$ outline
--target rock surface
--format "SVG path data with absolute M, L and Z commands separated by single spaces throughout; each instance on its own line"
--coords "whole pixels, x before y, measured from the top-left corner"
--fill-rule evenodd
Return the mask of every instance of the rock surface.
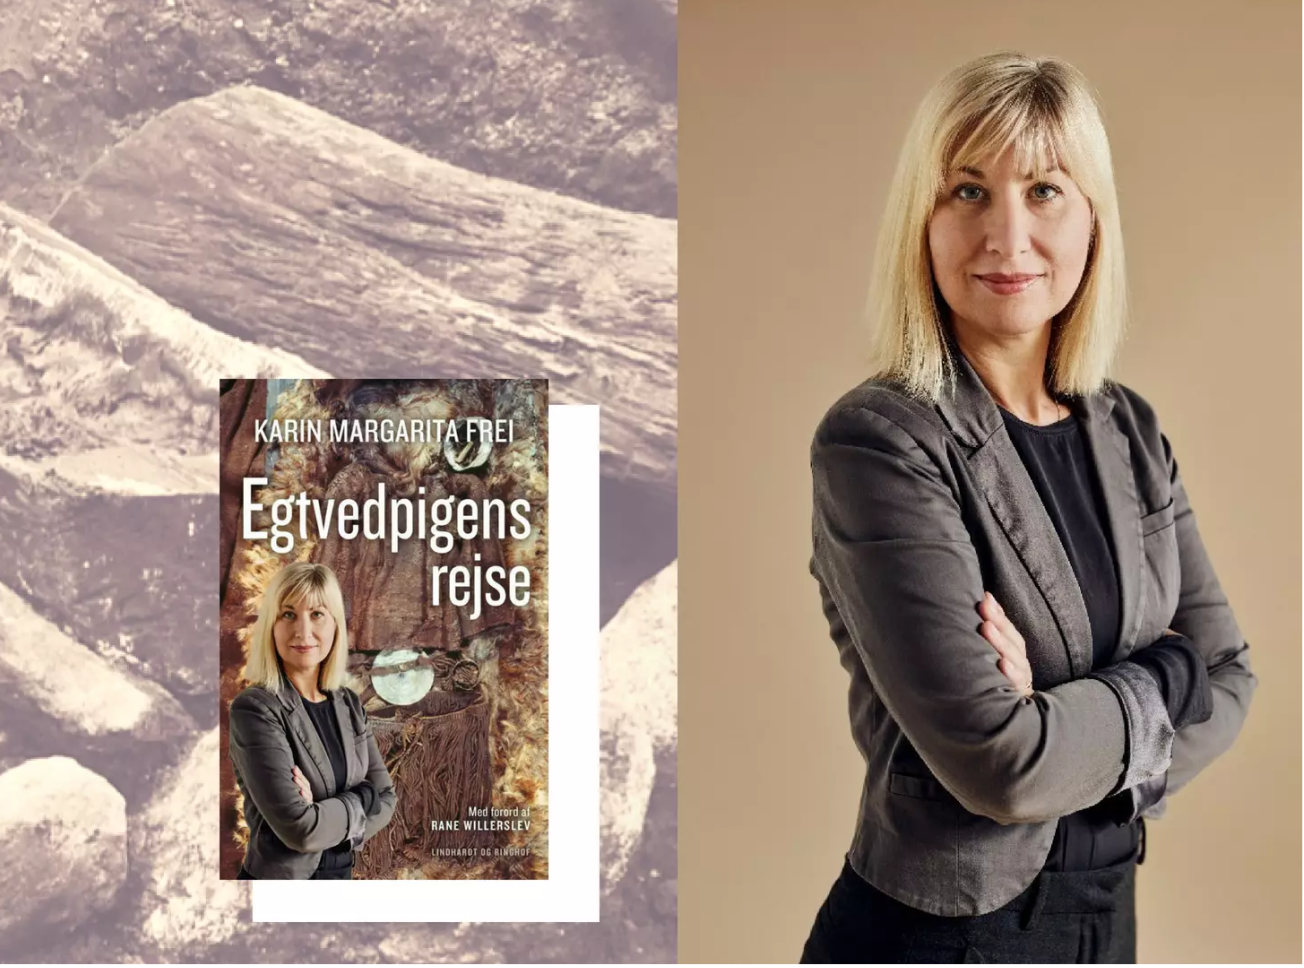
M 117 667 L 72 638 L 32 609 L 29 603 L 4 585 L 0 585 L 0 681 L 12 696 L 45 720 L 42 724 L 24 716 L 28 732 L 43 732 L 48 728 L 62 732 L 70 743 L 89 742 L 100 748 L 116 748 L 125 753 L 141 744 L 167 742 L 194 727 L 178 702 L 156 684 Z
M 664 216 L 674 214 L 674 0 L 496 0 L 491 6 L 463 0 L 279 0 L 272 11 L 264 0 L 15 0 L 0 7 L 0 197 L 45 216 L 105 150 L 177 103 L 253 80 L 460 168 L 621 208 Z M 185 792 L 199 799 L 212 735 L 183 720 L 164 744 L 128 732 L 125 755 L 76 730 L 22 696 L 0 709 L 0 769 L 40 748 L 71 751 L 128 793 L 132 832 L 150 831 L 114 906 L 67 930 L 1 946 L 14 961 L 151 962 L 168 953 L 188 960 L 356 963 L 383 961 L 673 962 L 676 895 L 674 740 L 631 748 L 620 739 L 632 722 L 667 721 L 652 710 L 604 712 L 636 787 L 603 804 L 606 816 L 644 817 L 640 834 L 613 825 L 630 846 L 604 850 L 604 859 L 626 857 L 618 884 L 610 865 L 599 924 L 264 925 L 251 923 L 238 895 L 206 895 L 165 857 L 205 857 L 212 828 L 193 823 Z M 216 476 L 203 467 L 218 376 L 324 375 L 303 361 L 231 339 L 171 306 L 131 279 L 36 223 L 0 209 L 0 317 L 8 343 L 0 361 L 0 441 L 14 441 L 4 467 L 27 486 L 49 481 L 52 496 L 174 503 L 215 492 Z M 517 266 L 544 277 L 556 258 L 546 224 L 512 235 L 474 224 L 413 226 L 393 239 L 393 197 L 381 190 L 355 241 L 393 271 L 390 294 L 406 295 L 427 267 L 407 260 L 432 238 L 420 260 L 442 265 L 434 320 L 416 313 L 421 359 L 466 374 L 484 361 L 476 345 L 455 341 L 466 326 L 434 328 L 431 322 L 487 320 L 514 353 L 555 366 L 554 399 L 566 403 L 576 351 L 598 403 L 651 400 L 652 444 L 632 431 L 604 453 L 602 594 L 605 619 L 642 580 L 674 557 L 674 225 L 663 222 L 650 260 L 631 242 L 618 213 L 563 208 L 568 200 L 537 191 L 520 210 L 599 226 L 578 242 L 587 257 L 544 287 L 564 318 L 597 328 L 576 336 L 539 311 L 532 285 L 514 295 L 491 286 Z M 179 562 L 178 587 L 203 583 L 187 518 L 168 524 L 144 542 Z M 288 212 L 291 229 L 248 239 L 253 246 L 316 242 L 315 217 L 330 207 Z M 348 317 L 331 315 L 336 292 L 307 288 L 325 317 L 315 337 L 350 333 Z M 652 263 L 657 278 L 638 282 L 607 321 L 624 264 Z M 336 348 L 320 365 L 352 373 L 368 357 Z M 145 209 L 170 186 L 151 182 L 147 165 L 134 202 Z M 268 260 L 254 257 L 232 287 L 256 286 Z M 265 202 L 256 184 L 232 178 L 238 202 Z M 237 254 L 247 241 L 238 215 L 224 241 Z M 107 653 L 135 683 L 146 666 Z M 547 370 L 512 370 L 515 354 L 491 373 L 547 376 Z M 151 669 L 184 696 L 186 676 Z M 175 423 L 159 421 L 157 402 L 179 406 Z M 191 258 L 187 272 L 201 276 L 213 251 Z M 627 783 L 614 759 L 603 783 Z M 664 308 L 663 265 L 669 265 L 671 303 Z M 366 290 L 373 280 L 326 276 Z M 660 348 L 668 339 L 671 356 L 667 378 Z M 36 257 L 21 247 L 38 238 Z
M 130 443 L 148 445 L 161 452 L 183 455 L 217 454 L 217 384 L 220 377 L 236 375 L 325 375 L 294 354 L 255 346 L 212 330 L 42 223 L 0 205 L 0 315 L 4 352 L 0 357 L 0 444 L 5 454 L 33 458 Z
M 290 95 L 407 146 L 468 169 L 631 211 L 673 216 L 676 205 L 676 19 L 674 3 L 663 0 L 496 0 L 491 4 L 467 0 L 167 0 L 8 0 L 0 6 L 0 169 L 5 171 L 0 198 L 36 215 L 48 216 L 67 187 L 109 146 L 173 104 L 250 81 Z
M 325 375 L 292 354 L 265 350 L 209 329 L 46 226 L 0 206 L 0 316 L 5 351 L 0 360 L 0 526 L 10 553 L 0 557 L 0 581 L 32 604 L 39 614 L 120 670 L 155 680 L 215 722 L 216 616 L 211 598 L 218 567 L 212 553 L 217 503 L 217 394 L 220 375 L 233 373 Z
M 282 95 L 249 86 L 178 105 L 108 152 L 65 199 L 50 224 L 157 293 L 224 333 L 294 353 L 327 370 L 416 378 L 453 360 L 459 373 L 506 377 L 548 375 L 553 403 L 602 404 L 604 473 L 674 486 L 677 343 L 676 225 L 673 221 L 609 210 L 439 163 Z
M 144 882 L 144 891 L 138 896 L 140 925 L 144 938 L 172 959 L 226 940 L 239 930 L 242 917 L 247 921 L 249 897 L 247 885 L 217 879 L 218 859 L 218 763 L 220 754 L 217 728 L 200 735 L 179 765 L 155 784 L 159 792 L 145 809 L 131 819 L 133 868 Z
M 74 929 L 95 913 L 111 906 L 128 873 L 125 800 L 108 781 L 66 756 L 30 760 L 0 775 L 0 853 L 6 858 L 5 903 L 0 906 L 0 944 L 49 932 Z
M 604 885 L 608 889 L 624 876 L 632 852 L 644 828 L 651 794 L 656 780 L 658 754 L 675 749 L 677 733 L 677 560 L 636 590 L 602 631 L 601 655 L 602 671 L 601 729 L 602 733 L 602 860 Z

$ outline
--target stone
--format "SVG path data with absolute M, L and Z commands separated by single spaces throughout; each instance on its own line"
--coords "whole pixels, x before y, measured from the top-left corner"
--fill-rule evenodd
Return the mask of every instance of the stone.
M 5 856 L 5 904 L 0 905 L 0 947 L 51 931 L 69 931 L 112 905 L 128 874 L 126 806 L 124 798 L 107 780 L 66 756 L 32 759 L 0 775 L 0 856 Z
M 602 870 L 604 890 L 620 882 L 644 828 L 649 804 L 657 776 L 657 755 L 668 752 L 673 757 L 677 740 L 677 560 L 637 589 L 603 628 L 601 642 L 602 697 L 601 710 L 601 788 Z
M 218 497 L 218 382 L 225 373 L 325 374 L 290 354 L 259 348 L 211 330 L 44 225 L 0 205 L 0 313 L 5 320 L 0 389 L 6 404 L 0 412 L 0 532 L 6 535 L 7 554 L 0 556 L 0 579 L 46 619 L 120 670 L 161 683 L 202 719 L 217 720 L 214 701 L 216 615 L 211 600 L 218 567 L 212 554 Z
M 139 814 L 130 819 L 133 867 L 144 881 L 144 890 L 137 898 L 142 937 L 173 958 L 224 941 L 239 931 L 242 917 L 248 922 L 249 894 L 245 884 L 218 878 L 218 823 L 219 733 L 215 727 L 199 736 L 180 763 L 157 782 L 158 793 Z
M 410 376 L 415 360 L 435 358 L 477 376 L 547 375 L 550 403 L 601 405 L 603 475 L 656 483 L 664 491 L 674 492 L 677 419 L 677 225 L 669 219 L 612 210 L 439 162 L 281 94 L 251 86 L 234 88 L 178 105 L 111 148 L 72 190 L 52 217 L 51 225 L 166 299 L 230 336 L 297 354 L 324 370 Z M 259 188 L 251 194 L 247 171 L 258 172 Z

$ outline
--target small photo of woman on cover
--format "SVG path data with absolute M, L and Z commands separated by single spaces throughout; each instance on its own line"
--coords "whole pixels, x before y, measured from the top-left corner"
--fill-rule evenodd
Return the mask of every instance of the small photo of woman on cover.
M 242 677 L 251 684 L 234 698 L 230 708 L 229 753 L 243 800 L 249 837 L 238 879 L 352 879 L 355 852 L 390 821 L 396 805 L 396 792 L 357 694 L 347 686 L 348 639 L 343 598 L 335 573 L 324 565 L 303 562 L 284 566 L 270 581 L 254 626 Z

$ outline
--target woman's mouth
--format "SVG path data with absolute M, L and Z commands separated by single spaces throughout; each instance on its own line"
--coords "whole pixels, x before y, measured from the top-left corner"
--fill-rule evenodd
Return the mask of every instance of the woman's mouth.
M 315 648 L 315 646 L 293 646 L 292 649 L 297 652 L 304 653 L 313 651 Z
M 1008 274 L 992 273 L 975 276 L 977 279 L 993 292 L 1000 295 L 1010 295 L 1019 293 L 1027 289 L 1042 276 L 1035 274 Z

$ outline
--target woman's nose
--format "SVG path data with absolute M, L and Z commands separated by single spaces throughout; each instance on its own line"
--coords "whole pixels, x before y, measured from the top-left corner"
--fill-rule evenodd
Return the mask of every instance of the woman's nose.
M 1027 251 L 1030 247 L 1031 214 L 1022 203 L 1021 199 L 1007 197 L 992 203 L 985 216 L 986 249 L 1005 258 L 1013 258 Z
M 300 640 L 306 640 L 309 636 L 312 628 L 310 618 L 306 615 L 299 615 L 295 621 L 295 630 L 296 634 Z

